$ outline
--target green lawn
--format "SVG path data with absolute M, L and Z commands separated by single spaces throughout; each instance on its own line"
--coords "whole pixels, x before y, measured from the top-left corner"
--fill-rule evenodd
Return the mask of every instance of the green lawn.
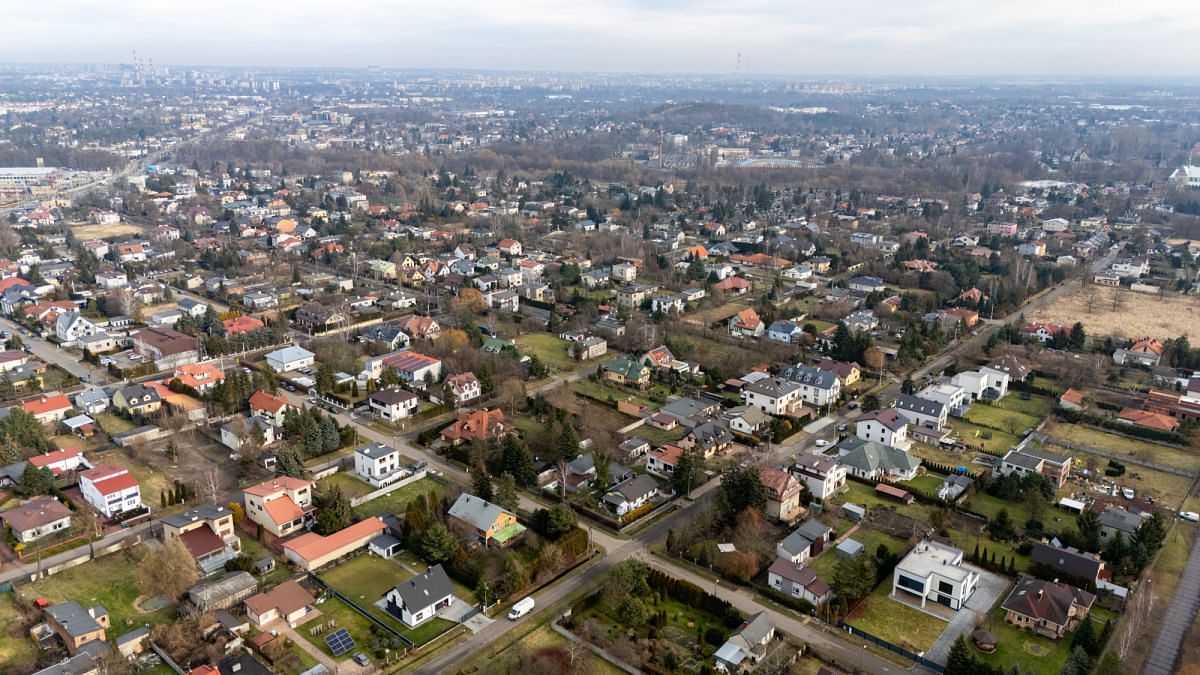
M 397 584 L 414 576 L 397 563 L 370 555 L 361 555 L 321 574 L 320 578 L 419 645 L 431 640 L 454 626 L 453 622 L 441 619 L 432 619 L 412 629 L 374 604 Z
M 1021 673 L 1033 673 L 1037 675 L 1057 675 L 1070 654 L 1072 633 L 1056 641 L 1013 626 L 1005 622 L 1004 611 L 999 605 L 989 614 L 984 626 L 997 637 L 997 649 L 989 655 L 974 650 L 974 655 L 982 662 L 1007 669 L 1019 666 Z M 1103 621 L 1094 621 L 1093 627 L 1098 635 L 1103 631 L 1104 625 Z
M 126 554 L 116 553 L 66 570 L 19 588 L 18 592 L 26 599 L 45 598 L 52 603 L 75 600 L 85 607 L 101 604 L 110 612 L 111 625 L 110 640 L 144 624 L 154 625 L 171 623 L 174 618 L 173 608 L 168 608 L 152 612 L 140 612 L 134 608 L 134 602 L 141 595 L 136 580 L 138 562 L 148 553 L 145 547 L 139 546 Z
M 928 651 L 947 626 L 947 622 L 891 598 L 892 581 L 889 576 L 849 615 L 848 623 L 875 636 L 916 653 Z
M 34 643 L 25 632 L 21 631 L 21 616 L 14 604 L 14 595 L 7 593 L 0 595 L 0 624 L 3 628 L 0 641 L 0 672 L 34 672 L 37 653 Z
M 963 442 L 972 445 L 981 445 L 987 450 L 994 453 L 1004 453 L 1016 446 L 1020 440 L 1017 436 L 1004 431 L 993 429 L 985 429 L 960 418 L 952 418 L 947 422 L 949 426 Z M 991 435 L 986 439 L 985 434 Z
M 376 488 L 345 471 L 340 471 L 317 482 L 317 491 L 326 491 L 336 486 L 350 499 L 358 498 L 371 492 Z
M 571 384 L 572 389 L 578 393 L 606 404 L 609 400 L 616 401 L 626 400 L 632 397 L 635 401 L 657 409 L 657 405 L 637 392 L 625 389 L 589 378 L 583 378 Z
M 966 416 L 968 420 L 976 424 L 1006 431 L 1018 435 L 1034 427 L 1040 422 L 1041 418 L 1014 410 L 1010 410 L 995 406 L 976 403 L 971 407 Z
M 115 434 L 124 432 L 133 429 L 135 425 L 130 421 L 109 412 L 94 414 L 93 417 L 104 431 L 110 434 Z
M 681 439 L 686 435 L 687 429 L 681 426 L 671 430 L 665 430 L 645 425 L 633 430 L 632 434 L 643 437 L 653 446 L 659 446 L 668 443 L 672 443 Z
M 913 489 L 920 490 L 935 497 L 945 477 L 934 474 L 925 474 L 916 476 L 913 480 L 903 482 L 899 484 L 902 487 L 911 486 Z
M 1198 453 L 1194 450 L 1183 450 L 1117 434 L 1110 433 L 1078 424 L 1055 423 L 1046 425 L 1046 434 L 1051 437 L 1104 450 L 1137 459 L 1175 468 L 1195 471 Z
M 375 636 L 371 629 L 373 624 L 336 597 L 331 597 L 318 605 L 321 615 L 315 619 L 296 628 L 297 633 L 327 655 L 338 661 L 346 661 L 356 652 L 361 651 L 374 661 L 374 655 L 367 647 Z M 358 647 L 338 657 L 334 657 L 323 637 L 338 629 L 346 629 Z M 324 625 L 332 620 L 335 625 L 316 635 L 309 633 L 313 628 Z
M 882 544 L 892 553 L 903 554 L 908 546 L 904 542 L 883 532 L 862 525 L 849 537 L 864 546 L 864 555 L 874 556 L 877 549 Z M 829 545 L 826 550 L 806 564 L 826 583 L 831 583 L 834 569 L 839 559 L 834 545 Z
M 255 562 L 269 556 L 276 560 L 276 568 L 259 578 L 264 588 L 272 586 L 287 579 L 290 575 L 290 570 L 280 557 L 276 556 L 271 550 L 250 536 L 239 534 L 242 545 L 242 553 Z
M 1016 572 L 1021 572 L 1027 570 L 1030 564 L 1029 556 L 1021 554 L 1016 550 L 1018 542 L 998 542 L 990 538 L 984 528 L 982 531 L 959 529 L 947 527 L 946 532 L 954 545 L 964 551 L 964 556 L 970 558 L 978 544 L 981 556 L 985 554 L 990 558 L 994 556 L 997 564 L 1001 563 L 1005 558 L 1013 559 Z M 1017 523 L 1019 528 L 1024 523 Z
M 585 366 L 590 366 L 595 364 L 589 361 L 580 362 L 571 357 L 567 352 L 568 343 L 555 335 L 540 333 L 527 333 L 516 338 L 517 349 L 523 354 L 530 355 L 536 355 L 542 363 L 560 371 L 573 371 Z
M 1047 416 L 1053 408 L 1055 401 L 1049 397 L 1031 394 L 1028 400 L 1021 398 L 1020 392 L 1012 392 L 996 403 L 997 406 L 1006 410 L 1018 412 L 1040 418 Z
M 355 513 L 361 517 L 376 516 L 388 514 L 403 515 L 408 504 L 417 496 L 433 491 L 440 497 L 445 494 L 445 486 L 441 483 L 429 478 L 425 478 L 365 503 L 355 508 Z

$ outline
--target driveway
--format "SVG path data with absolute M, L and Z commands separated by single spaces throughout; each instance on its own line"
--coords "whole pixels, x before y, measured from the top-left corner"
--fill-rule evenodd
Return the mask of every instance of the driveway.
M 1007 591 L 1010 585 L 1008 579 L 967 564 L 962 565 L 980 573 L 980 580 L 976 590 L 968 600 L 964 609 L 959 610 L 925 656 L 927 658 L 938 663 L 945 664 L 952 646 L 960 635 L 971 632 L 978 624 L 982 622 L 995 604 Z

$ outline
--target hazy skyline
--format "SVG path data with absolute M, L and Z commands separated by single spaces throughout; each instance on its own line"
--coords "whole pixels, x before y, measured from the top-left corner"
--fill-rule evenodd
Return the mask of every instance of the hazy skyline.
M 6 10 L 0 60 L 12 62 L 130 62 L 133 49 L 156 64 L 198 64 L 228 66 L 361 67 L 648 72 L 652 73 L 730 73 L 736 71 L 740 52 L 743 73 L 805 75 L 1119 75 L 1193 76 L 1197 73 L 1187 58 L 1200 22 L 1194 4 L 1176 0 L 1133 3 L 1111 0 L 985 3 L 972 0 L 918 0 L 908 3 L 867 0 L 803 7 L 799 3 L 770 0 L 687 1 L 615 0 L 603 4 L 581 0 L 467 0 L 456 3 L 367 0 L 349 4 L 208 1 L 201 4 L 134 0 L 103 4 L 82 0 L 58 0 L 46 3 L 20 3 Z

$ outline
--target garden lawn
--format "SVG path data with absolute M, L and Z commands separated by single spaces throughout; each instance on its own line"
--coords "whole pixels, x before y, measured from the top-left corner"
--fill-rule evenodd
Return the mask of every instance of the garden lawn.
M 668 443 L 672 443 L 681 439 L 686 435 L 687 429 L 681 426 L 671 430 L 665 430 L 644 425 L 633 430 L 631 434 L 645 438 L 652 446 L 656 447 Z
M 657 408 L 656 404 L 638 393 L 608 384 L 594 380 L 589 377 L 581 379 L 571 384 L 572 389 L 579 394 L 606 404 L 609 400 L 616 401 L 625 400 L 632 398 L 636 401 L 652 408 Z
M 1015 435 L 1000 430 L 983 428 L 959 418 L 951 418 L 948 422 L 948 426 L 954 431 L 963 442 L 972 445 L 981 445 L 990 452 L 1003 454 L 1014 447 L 1019 443 L 1019 438 Z M 983 434 L 990 434 L 991 438 L 985 438 Z
M 101 604 L 109 610 L 112 629 L 109 634 L 109 641 L 144 624 L 154 625 L 171 623 L 174 619 L 173 608 L 169 607 L 155 612 L 143 613 L 134 608 L 134 601 L 141 595 L 136 578 L 138 561 L 149 552 L 140 546 L 127 553 L 115 553 L 66 570 L 19 588 L 22 597 L 31 600 L 42 596 L 52 603 L 75 600 L 85 607 Z
M 977 403 L 971 407 L 966 416 L 968 420 L 978 425 L 1005 430 L 1014 434 L 1020 434 L 1035 427 L 1042 420 L 1038 417 L 1013 410 L 1009 410 L 992 405 Z
M 1018 666 L 1022 673 L 1033 673 L 1037 675 L 1057 675 L 1070 654 L 1072 633 L 1056 641 L 1016 627 L 1007 623 L 1004 618 L 1005 612 L 1000 606 L 1002 599 L 988 616 L 985 627 L 997 637 L 997 648 L 993 653 L 987 654 L 972 649 L 974 656 L 983 662 L 1006 670 Z M 1103 623 L 1093 625 L 1098 636 L 1103 629 Z
M 395 562 L 370 555 L 361 555 L 319 575 L 321 579 L 394 628 L 418 645 L 426 643 L 454 626 L 453 622 L 436 618 L 421 624 L 414 628 L 410 628 L 384 610 L 375 605 L 392 587 L 414 576 Z
M 929 508 L 917 501 L 910 505 L 906 505 L 895 499 L 877 494 L 873 487 L 849 479 L 846 483 L 849 489 L 835 498 L 837 504 L 851 503 L 869 508 L 889 508 L 910 517 L 926 520 Z
M 1049 414 L 1055 402 L 1050 398 L 1042 395 L 1031 394 L 1028 400 L 1021 398 L 1020 392 L 1014 392 L 1010 390 L 1009 394 L 996 403 L 997 407 L 1004 409 L 1042 418 Z
M 877 637 L 916 653 L 928 651 L 947 626 L 947 622 L 891 598 L 892 582 L 889 575 L 849 616 L 846 622 Z
M 536 355 L 543 364 L 560 371 L 574 371 L 585 365 L 592 365 L 587 361 L 579 362 L 568 354 L 568 343 L 555 335 L 539 332 L 525 334 L 516 338 L 516 345 L 521 354 Z
M 946 531 L 948 537 L 956 547 L 964 551 L 964 560 L 969 561 L 978 544 L 981 556 L 986 554 L 989 559 L 994 555 L 997 565 L 1006 558 L 1014 561 L 1014 567 L 1017 573 L 1027 570 L 1030 564 L 1029 556 L 1017 552 L 1016 548 L 1019 544 L 1015 542 L 998 542 L 990 538 L 985 527 L 982 533 L 947 526 Z M 1016 528 L 1021 528 L 1024 523 L 1017 523 Z
M 876 551 L 882 543 L 890 552 L 903 556 L 908 547 L 904 542 L 883 532 L 861 525 L 850 537 L 864 546 L 864 555 L 874 557 Z M 833 579 L 833 572 L 839 560 L 836 550 L 836 544 L 830 544 L 822 553 L 808 562 L 805 566 L 810 567 L 825 583 L 831 583 Z
M 955 452 L 936 446 L 919 442 L 913 442 L 910 449 L 910 453 L 926 461 L 950 467 L 965 466 L 972 472 L 978 472 L 982 467 L 971 460 L 981 454 L 970 450 L 961 453 Z M 994 462 L 995 458 L 990 456 L 985 456 L 989 461 Z
M 104 431 L 110 434 L 121 433 L 133 429 L 135 425 L 130 421 L 111 413 L 105 412 L 96 414 L 92 416 Z
M 296 628 L 298 634 L 336 661 L 346 661 L 355 653 L 360 651 L 374 661 L 374 655 L 368 647 L 375 635 L 371 630 L 373 624 L 339 599 L 332 596 L 317 606 L 322 615 Z M 346 629 L 357 646 L 338 658 L 334 656 L 323 638 L 338 629 Z M 323 626 L 331 620 L 335 625 L 316 635 L 310 634 L 310 630 L 318 626 Z
M 0 635 L 0 672 L 34 672 L 37 654 L 34 642 L 20 630 L 21 616 L 16 608 L 13 594 L 0 594 L 0 626 L 4 627 Z
M 374 491 L 374 487 L 347 472 L 341 471 L 317 481 L 317 491 L 321 492 L 329 490 L 336 486 L 350 499 L 360 497 Z
M 362 504 L 354 509 L 355 513 L 361 517 L 378 516 L 388 514 L 403 515 L 408 504 L 419 495 L 424 495 L 431 491 L 435 492 L 440 499 L 445 493 L 445 486 L 441 483 L 429 478 L 424 478 L 387 494 Z
M 269 587 L 286 580 L 290 575 L 290 570 L 286 564 L 268 548 L 254 538 L 239 531 L 239 535 L 242 545 L 242 553 L 255 562 L 267 557 L 275 558 L 276 564 L 274 569 L 259 578 L 262 587 Z
M 911 480 L 899 483 L 902 488 L 911 486 L 914 490 L 919 490 L 932 496 L 936 496 L 945 477 L 934 474 L 926 474 L 917 476 Z
M 565 649 L 569 643 L 568 639 L 553 631 L 548 624 L 544 623 L 512 642 L 508 642 L 501 651 L 493 655 L 485 652 L 479 656 L 464 668 L 461 673 L 521 673 L 524 669 L 523 657 L 543 649 Z M 581 664 L 577 665 L 577 672 L 599 675 L 620 675 L 624 672 L 612 664 L 589 653 L 584 653 Z

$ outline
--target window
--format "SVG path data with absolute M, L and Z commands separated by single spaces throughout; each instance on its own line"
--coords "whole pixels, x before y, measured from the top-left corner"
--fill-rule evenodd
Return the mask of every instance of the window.
M 924 594 L 925 588 L 923 581 L 911 578 L 903 574 L 900 574 L 897 579 L 897 585 L 920 594 Z

